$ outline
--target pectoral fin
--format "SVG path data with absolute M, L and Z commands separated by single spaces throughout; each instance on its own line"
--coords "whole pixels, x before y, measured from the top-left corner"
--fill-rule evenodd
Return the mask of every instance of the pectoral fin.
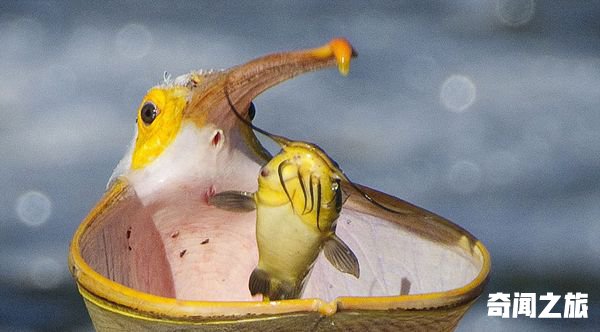
M 269 275 L 264 271 L 260 269 L 256 268 L 251 274 L 249 280 L 249 289 L 252 296 L 259 294 L 263 294 L 263 296 L 268 296 L 270 293 L 271 285 L 271 281 Z
M 324 244 L 323 250 L 325 256 L 332 265 L 341 272 L 350 274 L 359 279 L 360 274 L 360 269 L 358 259 L 348 246 L 338 237 L 334 233 Z
M 247 212 L 252 211 L 256 209 L 256 204 L 254 198 L 254 194 L 249 192 L 239 191 L 225 191 L 216 194 L 209 198 L 208 203 L 220 209 L 235 212 Z

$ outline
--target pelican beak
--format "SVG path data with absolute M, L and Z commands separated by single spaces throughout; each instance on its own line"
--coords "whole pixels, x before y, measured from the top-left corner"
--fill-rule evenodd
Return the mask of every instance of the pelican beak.
M 209 123 L 213 123 L 225 129 L 237 123 L 237 119 L 231 111 L 230 101 L 242 117 L 248 117 L 247 113 L 250 104 L 255 97 L 272 86 L 303 73 L 313 71 L 332 66 L 337 66 L 341 74 L 345 76 L 349 71 L 351 58 L 356 56 L 356 52 L 348 41 L 342 38 L 336 38 L 321 47 L 310 49 L 270 54 L 221 72 L 204 75 L 192 75 L 191 80 L 193 87 L 192 96 L 184 116 L 197 122 L 199 126 Z

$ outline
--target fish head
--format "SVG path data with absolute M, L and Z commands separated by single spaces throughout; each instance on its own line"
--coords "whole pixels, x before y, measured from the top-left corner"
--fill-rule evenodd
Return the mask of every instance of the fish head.
M 302 220 L 312 225 L 319 231 L 328 232 L 340 212 L 342 203 L 339 170 L 336 163 L 320 148 L 314 144 L 297 141 L 289 141 L 282 146 L 281 152 L 272 158 L 261 170 L 259 178 L 259 188 L 257 194 L 258 204 L 278 205 L 290 203 L 295 214 L 301 216 Z

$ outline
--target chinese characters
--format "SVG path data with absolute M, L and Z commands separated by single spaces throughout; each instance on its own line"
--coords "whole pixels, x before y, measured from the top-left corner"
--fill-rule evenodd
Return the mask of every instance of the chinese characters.
M 549 292 L 544 295 L 539 295 L 539 300 L 545 304 L 538 316 L 537 305 L 537 293 L 523 293 L 515 292 L 512 301 L 509 293 L 497 292 L 499 293 L 490 293 L 487 304 L 488 308 L 488 316 L 492 317 L 513 318 L 517 318 L 521 316 L 532 318 L 588 318 L 588 293 L 575 292 L 577 293 L 568 292 L 564 297 L 564 308 L 563 312 L 552 311 L 554 307 L 560 300 L 562 296 Z

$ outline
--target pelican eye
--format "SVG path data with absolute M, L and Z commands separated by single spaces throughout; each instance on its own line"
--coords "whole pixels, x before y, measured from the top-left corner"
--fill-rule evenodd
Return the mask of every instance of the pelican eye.
M 248 115 L 251 121 L 252 120 L 253 120 L 256 114 L 256 110 L 254 104 L 251 102 L 248 109 Z
M 140 116 L 145 125 L 149 125 L 155 120 L 158 114 L 158 111 L 156 107 L 153 103 L 149 102 L 146 102 L 142 107 L 140 111 Z

